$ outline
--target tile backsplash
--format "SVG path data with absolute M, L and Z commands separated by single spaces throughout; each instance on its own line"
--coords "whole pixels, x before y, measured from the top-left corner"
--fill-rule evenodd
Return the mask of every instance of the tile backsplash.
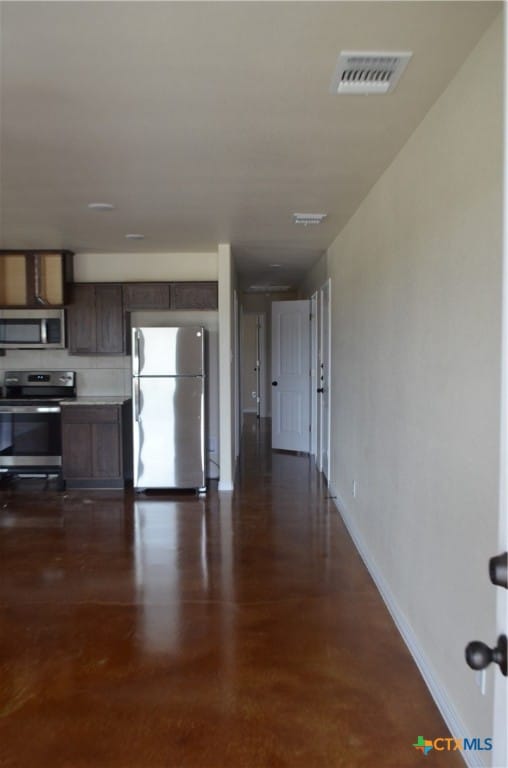
M 4 374 L 5 370 L 76 370 L 77 390 L 79 396 L 114 395 L 129 395 L 131 383 L 130 371 L 132 359 L 128 356 L 75 356 L 68 354 L 66 350 L 8 350 L 5 356 L 0 357 L 0 385 L 3 386 Z

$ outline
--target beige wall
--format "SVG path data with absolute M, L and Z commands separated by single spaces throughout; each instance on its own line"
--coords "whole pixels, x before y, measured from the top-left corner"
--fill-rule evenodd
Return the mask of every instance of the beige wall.
M 464 647 L 470 639 L 495 640 L 495 590 L 488 582 L 487 562 L 497 549 L 499 393 L 500 364 L 502 173 L 502 23 L 497 20 L 331 247 L 327 262 L 332 282 L 332 442 L 331 477 L 338 504 L 394 610 L 457 736 L 492 736 L 493 669 L 487 673 L 487 694 L 483 697 L 464 661 Z M 357 498 L 352 495 L 353 479 L 357 482 Z M 488 765 L 489 753 L 480 756 Z
M 303 298 L 309 298 L 318 290 L 323 286 L 327 279 L 328 275 L 328 254 L 326 251 L 314 264 L 313 266 L 306 275 L 299 287 L 299 296 Z
M 217 258 L 217 252 L 209 253 L 78 253 L 74 257 L 74 278 L 76 282 L 97 282 L 165 280 L 169 281 L 200 280 L 217 280 L 218 273 Z

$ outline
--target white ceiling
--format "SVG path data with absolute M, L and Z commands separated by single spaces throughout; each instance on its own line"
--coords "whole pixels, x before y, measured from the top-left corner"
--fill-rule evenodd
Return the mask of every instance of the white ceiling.
M 0 7 L 1 41 L 1 248 L 67 248 L 75 251 L 150 252 L 173 251 L 215 251 L 219 242 L 231 242 L 243 282 L 294 282 L 329 245 L 453 76 L 502 5 L 494 2 L 436 2 L 3 2 Z M 395 91 L 385 96 L 335 96 L 329 92 L 338 54 L 343 50 L 413 50 L 413 58 Z M 326 212 L 329 216 L 321 227 L 293 225 L 292 212 Z M 104 213 L 89 211 L 88 202 L 112 202 L 116 210 Z M 144 241 L 127 241 L 125 233 L 144 232 Z M 275 272 L 270 263 L 282 264 Z

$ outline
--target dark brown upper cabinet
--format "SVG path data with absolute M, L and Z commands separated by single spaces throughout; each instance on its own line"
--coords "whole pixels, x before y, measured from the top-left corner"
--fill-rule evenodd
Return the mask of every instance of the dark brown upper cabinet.
M 0 307 L 28 307 L 32 308 L 49 307 L 62 307 L 66 302 L 67 285 L 72 281 L 73 271 L 73 253 L 69 251 L 60 251 L 40 250 L 36 251 L 14 250 L 0 250 Z
M 122 286 L 118 284 L 102 283 L 103 284 L 84 283 L 72 285 L 70 291 L 70 302 L 67 309 L 67 322 L 70 354 L 79 355 L 118 355 L 125 354 L 124 314 L 122 296 Z
M 216 281 L 204 282 L 176 282 L 171 284 L 171 309 L 176 310 L 213 310 L 218 308 L 218 285 Z
M 128 283 L 123 285 L 123 297 L 124 309 L 127 311 L 148 310 L 152 309 L 157 310 L 164 310 L 170 308 L 170 285 L 167 283 Z

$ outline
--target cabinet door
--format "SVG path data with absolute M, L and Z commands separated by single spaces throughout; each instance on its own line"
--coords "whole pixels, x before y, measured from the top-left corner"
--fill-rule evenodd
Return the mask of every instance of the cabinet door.
M 93 284 L 76 284 L 71 286 L 70 295 L 70 304 L 67 311 L 67 325 L 69 341 L 69 350 L 72 354 L 81 355 L 93 355 L 96 351 L 96 328 L 95 305 L 95 288 Z
M 194 309 L 204 310 L 208 309 L 212 310 L 218 308 L 218 291 L 216 282 L 182 282 L 171 284 L 171 309 L 177 310 Z
M 50 306 L 62 306 L 64 302 L 65 274 L 64 273 L 64 256 L 60 253 L 35 253 L 33 256 L 34 261 L 33 265 L 34 273 L 34 295 L 35 303 L 39 305 Z
M 123 354 L 125 350 L 125 340 L 123 316 L 122 289 L 120 285 L 103 284 L 95 286 L 96 330 L 96 355 L 108 355 Z
M 122 455 L 122 426 L 120 418 L 121 408 L 116 405 L 71 405 L 62 407 L 62 458 L 64 478 L 68 480 L 121 480 L 123 472 Z
M 122 477 L 122 471 L 120 441 L 120 429 L 118 421 L 114 423 L 100 423 L 94 424 L 92 428 L 93 432 L 92 445 L 93 443 L 93 477 L 114 479 Z
M 62 435 L 62 466 L 64 478 L 92 478 L 93 468 L 92 431 L 92 425 L 87 423 L 65 422 L 65 411 L 63 412 Z
M 2 251 L 0 253 L 0 306 L 24 306 L 28 307 L 55 306 L 63 306 L 65 302 L 65 292 L 66 284 L 72 280 L 72 264 L 73 254 L 69 251 Z
M 27 304 L 27 262 L 24 254 L 3 252 L 0 257 L 0 306 L 7 307 L 18 306 Z
M 158 309 L 160 310 L 169 309 L 170 303 L 170 289 L 169 284 L 165 283 L 134 283 L 123 285 L 123 295 L 124 309 L 128 311 Z

